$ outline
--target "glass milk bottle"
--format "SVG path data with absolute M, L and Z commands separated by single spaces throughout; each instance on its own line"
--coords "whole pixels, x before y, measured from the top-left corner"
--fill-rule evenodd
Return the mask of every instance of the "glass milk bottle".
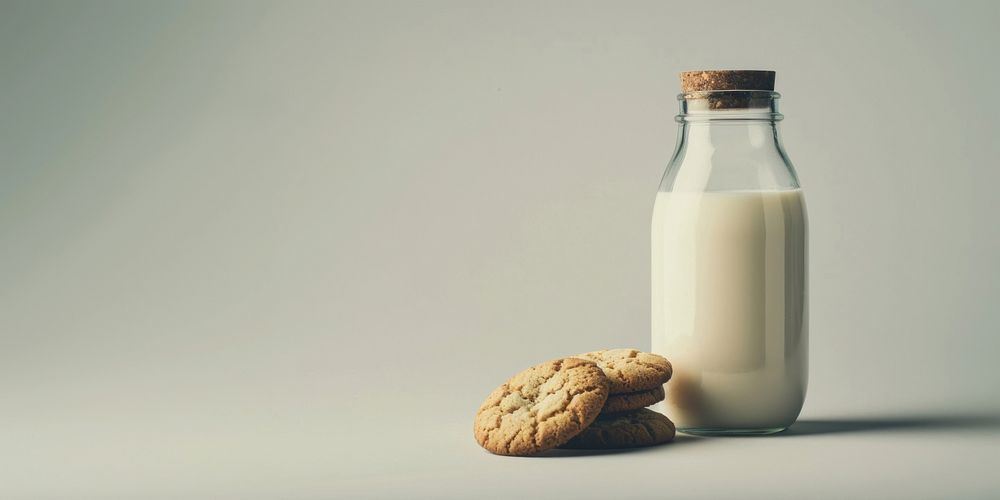
M 778 123 L 783 117 L 776 106 L 780 95 L 774 92 L 774 71 L 699 71 L 682 73 L 677 147 L 657 192 L 652 219 L 652 351 L 668 358 L 674 366 L 674 377 L 666 386 L 667 398 L 661 409 L 684 432 L 696 434 L 769 434 L 782 431 L 795 421 L 803 404 L 807 382 L 807 249 L 806 214 L 798 179 L 779 138 Z

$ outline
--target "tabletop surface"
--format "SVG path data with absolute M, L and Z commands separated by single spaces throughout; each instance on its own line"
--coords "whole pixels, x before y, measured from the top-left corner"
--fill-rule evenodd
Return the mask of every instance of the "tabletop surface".
M 472 435 L 472 418 L 431 399 L 423 409 L 416 400 L 404 404 L 359 400 L 360 404 L 342 408 L 340 420 L 285 418 L 276 413 L 268 420 L 231 420 L 226 426 L 207 421 L 174 421 L 139 412 L 116 419 L 81 421 L 69 414 L 30 421 L 13 420 L 3 431 L 4 442 L 18 452 L 0 455 L 3 498 L 142 498 L 247 499 L 522 498 L 995 498 L 1000 492 L 1000 412 L 976 410 L 871 412 L 840 415 L 807 410 L 789 430 L 773 436 L 705 438 L 679 434 L 674 442 L 657 447 L 609 452 L 553 451 L 534 457 L 501 457 L 480 449 Z

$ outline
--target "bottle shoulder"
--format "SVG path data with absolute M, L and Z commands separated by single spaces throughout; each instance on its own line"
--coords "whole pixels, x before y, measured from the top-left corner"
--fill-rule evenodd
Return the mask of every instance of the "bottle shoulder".
M 680 150 L 670 162 L 659 185 L 659 192 L 697 192 L 786 191 L 802 188 L 794 168 L 786 155 L 774 153 L 752 155 L 734 154 L 718 151 L 711 155 L 689 155 Z
M 755 191 L 795 189 L 800 187 L 796 172 L 782 145 L 776 126 L 772 123 L 681 126 L 677 146 L 660 183 L 660 191 Z

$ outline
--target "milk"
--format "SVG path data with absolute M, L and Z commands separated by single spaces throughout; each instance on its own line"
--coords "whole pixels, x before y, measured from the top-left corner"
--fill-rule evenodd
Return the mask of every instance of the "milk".
M 788 426 L 796 419 L 804 400 L 807 377 L 806 222 L 802 194 L 798 188 L 779 191 L 659 192 L 655 202 L 652 223 L 652 350 L 673 362 L 674 376 L 666 386 L 667 398 L 661 409 L 679 428 L 690 431 L 775 432 Z

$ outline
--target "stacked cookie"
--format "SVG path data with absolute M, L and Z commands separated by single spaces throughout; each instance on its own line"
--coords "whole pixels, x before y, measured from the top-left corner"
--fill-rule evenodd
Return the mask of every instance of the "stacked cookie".
M 609 394 L 597 419 L 582 432 L 560 447 L 567 448 L 602 449 L 652 445 L 670 441 L 675 435 L 674 425 L 666 416 L 645 408 L 665 399 L 664 385 L 672 376 L 672 367 L 668 360 L 662 356 L 633 349 L 613 349 L 582 354 L 575 357 L 595 362 L 609 380 Z
M 665 416 L 644 407 L 664 399 L 663 385 L 672 375 L 671 364 L 663 357 L 633 349 L 614 349 L 554 360 L 536 366 L 519 373 L 491 393 L 481 406 L 475 420 L 474 432 L 477 442 L 490 452 L 503 455 L 532 455 L 555 447 L 597 449 L 639 447 L 669 442 L 675 435 L 674 425 Z

